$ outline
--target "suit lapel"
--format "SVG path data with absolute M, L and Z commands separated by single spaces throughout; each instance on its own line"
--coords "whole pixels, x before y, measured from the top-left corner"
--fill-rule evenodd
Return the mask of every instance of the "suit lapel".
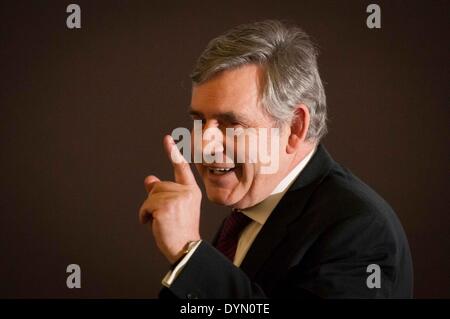
M 309 162 L 297 178 L 272 212 L 270 216 L 258 234 L 255 240 L 246 255 L 240 267 L 250 278 L 254 278 L 261 267 L 283 239 L 286 233 L 288 225 L 300 216 L 304 210 L 310 196 L 321 181 L 328 173 L 334 162 L 324 147 L 320 144 Z

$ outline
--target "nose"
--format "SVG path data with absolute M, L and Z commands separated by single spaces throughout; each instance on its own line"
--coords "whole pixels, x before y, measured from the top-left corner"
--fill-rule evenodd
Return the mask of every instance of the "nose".
M 202 148 L 204 156 L 214 156 L 218 153 L 223 153 L 225 149 L 224 146 L 224 135 L 217 122 L 213 120 L 208 120 L 204 125 L 203 129 L 202 138 Z

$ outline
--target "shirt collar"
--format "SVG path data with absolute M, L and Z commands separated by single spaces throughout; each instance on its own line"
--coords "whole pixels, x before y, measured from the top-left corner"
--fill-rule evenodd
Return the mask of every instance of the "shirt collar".
M 285 193 L 310 160 L 316 149 L 315 147 L 307 156 L 289 172 L 275 188 L 268 197 L 259 203 L 251 207 L 242 210 L 242 213 L 249 217 L 254 221 L 263 226 L 266 221 L 275 207 L 281 199 Z

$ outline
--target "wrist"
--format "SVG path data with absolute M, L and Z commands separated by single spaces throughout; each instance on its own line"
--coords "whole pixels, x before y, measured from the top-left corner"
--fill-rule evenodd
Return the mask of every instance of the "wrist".
M 180 252 L 175 255 L 175 257 L 170 260 L 171 264 L 172 264 L 172 268 L 176 266 L 192 249 L 197 246 L 197 244 L 202 240 L 199 238 L 197 239 L 188 241 L 183 247 L 183 248 Z

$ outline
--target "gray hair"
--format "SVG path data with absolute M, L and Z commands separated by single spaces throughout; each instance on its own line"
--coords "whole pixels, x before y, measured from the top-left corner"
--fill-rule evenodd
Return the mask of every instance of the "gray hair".
M 210 41 L 206 48 L 198 59 L 191 76 L 194 86 L 203 83 L 222 71 L 236 68 L 248 64 L 260 65 L 264 71 L 264 88 L 260 95 L 264 110 L 280 124 L 290 124 L 295 117 L 296 106 L 302 103 L 306 105 L 310 114 L 310 125 L 306 136 L 307 140 L 319 141 L 327 132 L 327 118 L 326 97 L 318 70 L 317 61 L 318 51 L 306 33 L 297 26 L 289 26 L 275 19 L 236 26 L 224 34 Z

